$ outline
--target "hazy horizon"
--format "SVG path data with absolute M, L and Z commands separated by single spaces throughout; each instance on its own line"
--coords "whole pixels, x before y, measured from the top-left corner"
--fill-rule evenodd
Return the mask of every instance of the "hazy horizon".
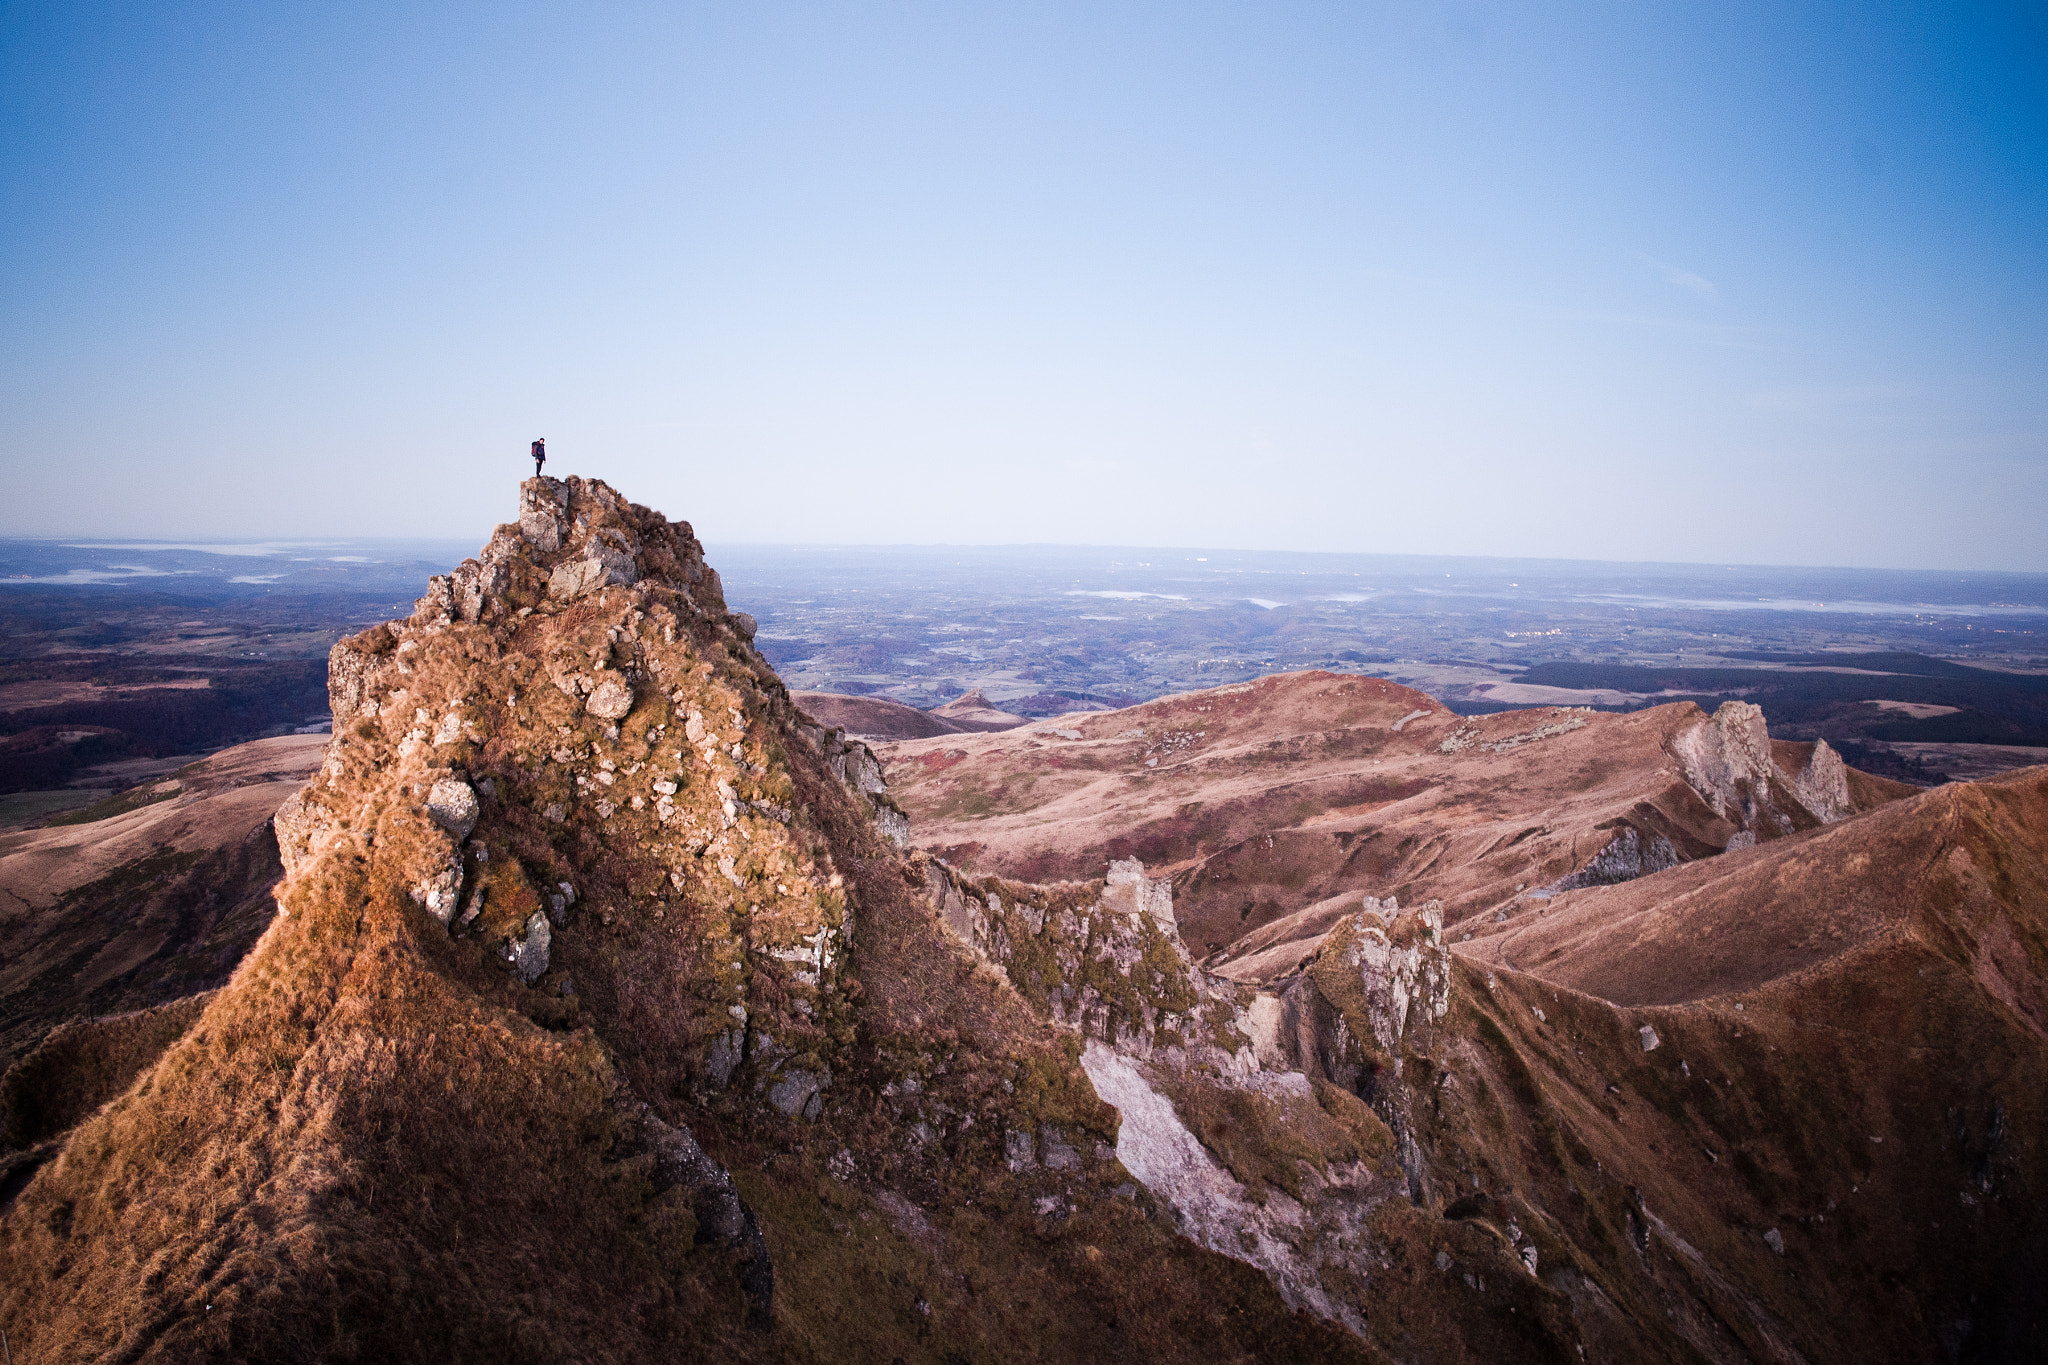
M 726 539 L 704 543 L 708 563 L 718 568 L 721 553 L 752 555 L 780 551 L 793 555 L 846 554 L 878 558 L 949 554 L 990 555 L 1035 553 L 1072 555 L 1223 556 L 1384 561 L 1391 567 L 1404 563 L 1485 567 L 1524 565 L 1562 571 L 1577 569 L 1619 576 L 1640 570 L 1752 572 L 1762 574 L 1864 574 L 1897 581 L 1929 580 L 1957 573 L 1971 579 L 2015 580 L 2048 591 L 2048 571 L 1984 569 L 1961 566 L 1894 567 L 1835 564 L 1781 564 L 1741 561 L 1628 560 L 1587 557 L 1287 549 L 1254 546 L 1024 542 L 964 543 L 930 542 L 806 542 Z M 9 564 L 8 545 L 83 552 L 182 553 L 218 556 L 225 560 L 275 558 L 308 563 L 335 561 L 359 566 L 365 563 L 451 567 L 481 550 L 490 535 L 487 530 L 475 536 L 292 536 L 193 538 L 67 534 L 36 536 L 0 535 L 0 565 Z M 389 557 L 370 560 L 358 555 L 300 555 L 295 551 L 344 549 L 382 551 Z M 142 572 L 110 583 L 142 583 L 169 574 Z M 7 575 L 0 569 L 0 584 L 56 580 Z
M 475 536 L 508 517 L 530 439 L 549 438 L 549 473 L 595 475 L 720 543 L 1194 544 L 1221 548 L 2029 572 L 2048 571 L 2048 269 L 2048 17 L 2036 7 L 1516 6 L 1462 2 L 1418 5 L 713 8 L 357 4 L 339 10 L 19 4 L 1 17 L 0 399 L 10 476 L 0 535 Z

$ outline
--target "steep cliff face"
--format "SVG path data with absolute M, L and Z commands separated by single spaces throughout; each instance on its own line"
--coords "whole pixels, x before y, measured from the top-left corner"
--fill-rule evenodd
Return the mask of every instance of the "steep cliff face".
M 1440 902 L 1408 908 L 1358 890 L 1326 896 L 1199 961 L 1182 950 L 1171 882 L 1117 859 L 1108 880 L 1047 889 L 925 862 L 928 892 L 950 928 L 1007 975 L 1043 1019 L 1084 1036 L 1083 1064 L 1098 1094 L 1120 1112 L 1115 1155 L 1196 1243 L 1261 1268 L 1290 1303 L 1344 1326 L 1399 1358 L 1850 1360 L 1866 1357 L 2024 1359 L 2044 1326 L 2034 1268 L 2048 1262 L 2048 1230 L 2027 1202 L 2040 1177 L 2043 982 L 2048 980 L 2048 908 L 2039 835 L 2027 832 L 2044 778 L 1893 799 L 1825 748 L 1771 742 L 1755 709 L 1732 704 L 1710 717 L 1689 704 L 1626 718 L 1540 712 L 1438 726 L 1428 749 L 1457 765 L 1514 755 L 1492 800 L 1507 805 L 1547 762 L 1579 782 L 1619 756 L 1666 780 L 1657 798 L 1595 825 L 1576 869 L 1450 934 Z M 1072 770 L 1132 734 L 1129 713 L 1091 719 L 1061 747 L 1018 735 L 988 742 L 1004 773 L 1052 748 L 1045 773 Z M 1426 822 L 1463 818 L 1449 801 L 1401 813 L 1408 837 L 1440 867 L 1461 847 Z M 894 751 L 940 758 L 925 770 L 970 788 L 975 751 L 932 745 Z M 1240 775 L 1218 754 L 1207 765 L 1211 791 L 1245 804 Z M 1354 764 L 1382 763 L 1389 741 L 1354 742 Z M 1521 814 L 1522 841 L 1549 832 Z M 1217 706 L 1215 693 L 1174 703 Z

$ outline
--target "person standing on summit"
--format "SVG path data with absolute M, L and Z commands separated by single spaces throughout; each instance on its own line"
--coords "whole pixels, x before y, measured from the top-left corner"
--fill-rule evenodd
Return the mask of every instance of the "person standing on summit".
M 535 465 L 535 476 L 539 478 L 546 458 L 544 438 L 533 440 L 531 448 L 531 452 Z

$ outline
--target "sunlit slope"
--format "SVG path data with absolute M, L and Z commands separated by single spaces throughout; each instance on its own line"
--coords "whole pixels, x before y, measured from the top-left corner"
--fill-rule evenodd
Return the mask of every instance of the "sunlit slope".
M 1198 954 L 1214 951 L 1269 922 L 1348 893 L 1441 900 L 1452 925 L 1512 905 L 1519 890 L 1547 887 L 1586 869 L 1621 836 L 1636 842 L 1636 868 L 1715 855 L 1741 834 L 1766 841 L 1822 823 L 1795 789 L 1814 746 L 1772 745 L 1753 716 L 1740 738 L 1764 750 L 1749 778 L 1700 772 L 1680 738 L 1700 731 L 1720 745 L 1725 727 L 1688 702 L 1624 715 L 1551 707 L 1461 719 L 1421 693 L 1381 680 L 1309 671 L 1173 697 L 1114 712 L 1062 717 L 1003 734 L 895 742 L 881 749 L 894 796 L 912 818 L 913 841 L 983 870 L 1034 880 L 1100 875 L 1108 858 L 1135 856 L 1173 877 L 1182 931 Z M 1846 771 L 1835 817 L 1914 789 Z
M 945 928 L 875 818 L 889 811 L 863 784 L 873 760 L 799 713 L 731 614 L 691 532 L 593 482 L 536 480 L 480 558 L 432 584 L 412 617 L 343 642 L 329 670 L 337 727 L 324 769 L 276 818 L 286 873 L 275 920 L 226 985 L 105 1108 L 9 1159 L 0 1228 L 0 1317 L 19 1360 L 1106 1359 L 1369 1358 L 1361 1342 L 1287 1309 L 1258 1271 L 1176 1240 L 1105 1154 L 1117 1118 L 1095 1098 L 1065 1041 Z M 1018 1167 L 1005 1160 L 1008 1133 L 1057 1134 L 1074 1161 Z M 96 1056 L 89 1031 L 43 1059 Z M 103 1031 L 146 1043 L 151 1030 L 111 1020 Z

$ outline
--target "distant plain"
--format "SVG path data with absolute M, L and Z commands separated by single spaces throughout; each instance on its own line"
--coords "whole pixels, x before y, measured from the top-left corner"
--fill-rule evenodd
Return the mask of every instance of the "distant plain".
M 928 710 L 978 688 L 999 708 L 1028 718 L 1112 708 L 1278 672 L 1314 668 L 1396 680 L 1469 715 L 1538 704 L 1630 710 L 1683 698 L 1758 701 L 1777 736 L 1830 739 L 1858 766 L 1923 784 L 2037 761 L 2048 744 L 2048 575 L 1097 547 L 852 547 L 729 545 L 710 548 L 732 604 L 760 620 L 759 645 L 792 690 L 877 698 Z M 0 541 L 0 824 L 27 824 L 164 774 L 226 745 L 324 725 L 324 658 L 341 636 L 406 613 L 427 574 L 449 570 L 476 547 L 460 540 L 345 540 L 208 543 L 78 539 Z

